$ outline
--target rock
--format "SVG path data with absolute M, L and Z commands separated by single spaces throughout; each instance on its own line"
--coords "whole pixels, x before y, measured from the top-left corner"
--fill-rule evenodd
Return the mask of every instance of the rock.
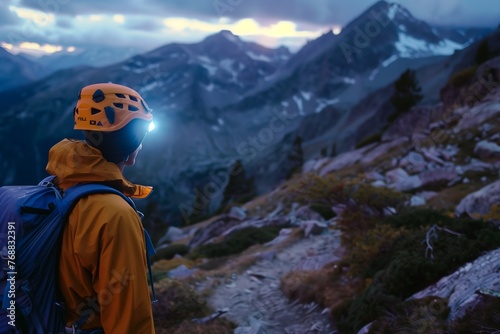
M 308 237 L 310 235 L 318 235 L 322 233 L 328 228 L 327 224 L 316 221 L 305 221 L 301 224 L 301 228 L 305 231 L 304 232 L 305 237 Z
M 431 191 L 424 191 L 417 194 L 417 195 L 425 199 L 425 201 L 428 201 L 437 195 L 437 192 Z
M 306 162 L 303 167 L 302 169 L 302 173 L 305 174 L 312 171 L 316 172 L 324 165 L 330 161 L 331 161 L 331 158 L 322 158 L 320 159 L 314 160 Z
M 440 151 L 440 154 L 443 158 L 444 159 L 448 161 L 452 161 L 452 160 L 460 150 L 458 147 L 459 146 L 451 145 L 447 145 L 445 149 Z
M 453 180 L 458 176 L 455 169 L 449 168 L 442 168 L 422 173 L 420 176 L 422 180 L 422 187 L 428 187 L 439 186 L 447 183 Z
M 174 242 L 178 240 L 182 239 L 188 235 L 181 229 L 173 226 L 170 226 L 167 231 L 165 235 L 159 240 L 158 244 L 162 244 L 168 242 Z
M 372 325 L 372 323 L 365 325 L 361 330 L 359 330 L 357 334 L 368 334 Z
M 481 141 L 476 144 L 476 145 L 474 149 L 474 154 L 480 158 L 482 159 L 493 158 L 500 158 L 500 146 L 495 143 L 487 141 Z
M 224 285 L 228 288 L 235 288 L 236 286 L 237 285 L 233 282 L 229 283 Z
M 403 158 L 400 164 L 401 167 L 407 167 L 409 171 L 416 172 L 420 172 L 424 170 L 427 162 L 426 161 L 423 156 L 419 153 L 412 151 L 407 156 Z
M 295 213 L 295 218 L 301 220 L 311 220 L 322 221 L 323 219 L 321 215 L 315 211 L 314 211 L 307 206 L 301 206 Z
M 378 180 L 371 183 L 371 185 L 375 187 L 385 187 L 387 186 L 385 182 L 381 180 Z
M 332 207 L 332 211 L 336 214 L 337 217 L 341 217 L 345 209 L 345 205 L 343 204 L 337 204 Z
M 493 205 L 500 205 L 500 181 L 497 181 L 477 191 L 466 196 L 459 204 L 456 208 L 455 213 L 459 215 L 466 213 L 471 216 L 476 215 L 484 215 L 489 213 Z
M 188 246 L 194 247 L 198 246 L 212 239 L 220 236 L 227 231 L 232 227 L 239 224 L 241 225 L 239 221 L 231 218 L 226 215 L 223 215 L 218 219 L 212 222 L 206 226 L 197 230 L 190 242 Z
M 441 165 L 445 163 L 443 160 L 438 157 L 439 151 L 438 153 L 435 147 L 433 147 L 429 149 L 423 149 L 421 150 L 424 156 L 429 160 Z
M 255 329 L 257 328 L 249 327 L 237 327 L 234 331 L 233 333 L 236 334 L 264 334 L 265 332 L 263 329 L 259 328 Z
M 468 129 L 475 128 L 485 123 L 488 119 L 492 119 L 495 115 L 500 114 L 500 102 L 496 101 L 488 101 L 485 99 L 483 99 L 482 103 L 477 104 L 471 108 L 468 106 L 460 108 L 455 109 L 454 113 L 458 114 L 460 118 L 460 122 L 455 127 L 457 131 Z
M 403 169 L 401 168 L 397 168 L 387 172 L 385 175 L 386 182 L 391 184 L 399 181 L 402 179 L 408 178 L 409 176 L 407 172 Z
M 266 217 L 268 218 L 260 219 L 248 220 L 238 224 L 230 227 L 220 232 L 219 236 L 225 237 L 236 231 L 249 227 L 255 227 L 259 228 L 267 226 L 286 226 L 290 224 L 290 217 L 279 216 L 272 218 Z
M 238 220 L 243 221 L 247 216 L 247 209 L 235 206 L 234 206 L 232 207 L 231 208 L 229 214 L 228 213 L 229 218 L 237 219 Z
M 422 197 L 417 195 L 415 195 L 411 197 L 410 204 L 412 206 L 421 206 L 426 204 L 426 200 Z
M 419 175 L 412 175 L 407 178 L 399 180 L 399 182 L 397 182 L 391 185 L 391 187 L 396 189 L 397 190 L 402 192 L 414 190 L 421 188 L 423 184 L 421 179 Z
M 382 143 L 371 150 L 364 155 L 360 162 L 363 164 L 371 164 L 377 159 L 398 147 L 400 147 L 409 141 L 407 137 L 401 137 L 389 142 Z
M 294 230 L 290 228 L 284 228 L 280 230 L 279 235 L 280 236 L 288 236 L 292 234 Z
M 276 252 L 274 251 L 266 251 L 268 252 L 263 252 L 258 254 L 257 257 L 262 260 L 268 261 L 272 261 L 276 256 Z
M 340 154 L 324 164 L 318 171 L 321 176 L 326 175 L 334 171 L 350 166 L 362 159 L 366 152 L 378 144 L 374 143 L 353 151 L 347 152 Z
M 293 232 L 293 229 L 287 228 L 283 228 L 282 230 L 281 228 L 279 235 L 274 239 L 264 244 L 266 246 L 273 246 L 279 244 L 284 241 L 288 239 L 290 234 Z
M 485 289 L 500 290 L 500 275 L 498 275 L 498 269 L 500 265 L 500 250 L 494 250 L 480 257 L 473 262 L 467 264 L 454 273 L 443 278 L 435 284 L 412 296 L 411 299 L 418 299 L 430 296 L 436 296 L 448 299 L 450 310 L 449 320 L 453 320 L 461 317 L 468 307 L 472 306 L 477 297 L 476 290 Z
M 181 265 L 173 269 L 168 272 L 168 276 L 171 278 L 184 278 L 192 276 L 192 275 L 198 271 L 198 269 L 190 269 L 185 266 L 185 265 Z
M 462 182 L 465 184 L 467 184 L 471 181 L 467 178 L 464 178 Z
M 374 181 L 383 180 L 385 179 L 383 175 L 380 173 L 376 171 L 370 171 L 372 172 L 367 172 L 365 173 L 365 177 L 367 181 Z
M 204 324 L 209 322 L 215 319 L 228 312 L 229 312 L 229 308 L 226 308 L 219 310 L 218 311 L 206 317 L 202 318 L 197 318 L 190 320 L 194 323 L 200 324 Z

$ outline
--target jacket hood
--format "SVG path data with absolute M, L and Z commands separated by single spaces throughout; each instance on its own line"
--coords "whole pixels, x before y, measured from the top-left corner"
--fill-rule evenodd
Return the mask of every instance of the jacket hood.
M 99 150 L 87 144 L 86 142 L 72 139 L 65 139 L 52 147 L 49 152 L 49 159 L 46 170 L 49 174 L 56 176 L 56 183 L 61 189 L 66 189 L 79 183 L 106 183 L 111 184 L 119 189 L 126 195 L 135 198 L 145 198 L 151 193 L 152 187 L 134 184 L 125 179 L 117 164 L 106 161 Z

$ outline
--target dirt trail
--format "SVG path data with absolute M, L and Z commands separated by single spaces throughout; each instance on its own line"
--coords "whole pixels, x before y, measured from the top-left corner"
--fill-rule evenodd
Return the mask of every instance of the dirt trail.
M 340 239 L 338 232 L 329 231 L 324 234 L 302 239 L 287 248 L 280 251 L 271 259 L 262 260 L 253 265 L 244 273 L 239 275 L 235 274 L 223 284 L 217 287 L 209 300 L 210 305 L 215 309 L 230 308 L 226 316 L 240 326 L 234 333 L 241 334 L 280 334 L 335 333 L 329 323 L 326 310 L 313 303 L 305 305 L 289 301 L 282 293 L 279 287 L 281 277 L 289 271 L 299 269 L 311 270 L 321 268 L 324 264 L 337 260 L 336 253 L 339 247 Z

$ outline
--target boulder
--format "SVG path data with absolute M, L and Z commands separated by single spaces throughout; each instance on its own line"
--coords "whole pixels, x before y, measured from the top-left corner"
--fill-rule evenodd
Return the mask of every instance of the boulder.
M 381 180 L 378 180 L 371 183 L 371 185 L 375 187 L 381 187 L 379 188 L 385 187 L 387 186 L 385 182 Z
M 247 218 L 247 210 L 244 208 L 236 206 L 232 206 L 234 207 L 231 207 L 228 217 L 231 218 L 242 221 Z
M 188 235 L 181 229 L 173 226 L 170 226 L 167 231 L 165 235 L 159 240 L 158 244 L 162 244 L 168 242 L 174 242 L 178 240 L 182 239 Z
M 326 175 L 332 172 L 352 165 L 359 161 L 366 153 L 368 151 L 378 144 L 373 143 L 356 150 L 343 153 L 324 163 L 318 173 L 322 176 Z
M 457 178 L 457 174 L 454 168 L 440 168 L 434 170 L 425 172 L 420 175 L 422 182 L 422 187 L 428 187 L 439 186 L 447 183 Z
M 307 206 L 303 206 L 299 208 L 298 208 L 295 213 L 295 218 L 301 220 L 311 220 L 322 221 L 323 219 L 321 215 L 315 211 L 314 211 Z
M 198 271 L 198 269 L 190 269 L 185 266 L 185 265 L 181 265 L 177 267 L 176 268 L 169 271 L 168 276 L 171 278 L 184 278 L 192 276 L 192 275 Z
M 407 143 L 408 143 L 409 139 L 405 137 L 400 137 L 388 142 L 382 143 L 377 146 L 368 152 L 363 157 L 360 162 L 363 164 L 370 164 L 382 156 L 395 149 L 402 146 Z
M 283 228 L 282 230 L 281 228 L 279 235 L 274 239 L 266 243 L 265 246 L 271 246 L 276 245 L 288 239 L 289 235 L 293 232 L 293 229 L 287 228 Z
M 493 142 L 485 141 L 485 140 L 477 143 L 474 149 L 474 154 L 480 158 L 482 159 L 493 158 L 500 158 L 500 146 Z
M 206 226 L 197 230 L 194 235 L 189 244 L 189 246 L 194 247 L 198 246 L 208 241 L 221 235 L 226 231 L 232 227 L 241 223 L 237 220 L 231 218 L 225 215 L 212 222 Z
M 484 215 L 489 213 L 493 205 L 500 205 L 500 181 L 497 181 L 475 192 L 470 194 L 463 198 L 459 204 L 456 208 L 455 213 L 458 215 L 465 213 L 472 216 L 475 215 Z
M 301 224 L 301 228 L 305 231 L 304 232 L 305 237 L 308 237 L 310 235 L 318 235 L 324 232 L 328 228 L 327 224 L 316 221 L 305 221 Z
M 415 190 L 421 188 L 422 186 L 422 181 L 419 175 L 412 175 L 407 178 L 399 180 L 399 181 L 391 185 L 391 187 L 397 190 L 402 192 Z
M 409 177 L 408 173 L 403 169 L 401 168 L 397 168 L 387 172 L 385 175 L 386 182 L 390 184 L 397 182 L 401 180 Z
M 449 320 L 453 320 L 463 316 L 467 308 L 473 306 L 478 296 L 475 291 L 482 289 L 500 290 L 500 275 L 498 275 L 498 269 L 500 265 L 500 249 L 490 252 L 480 257 L 473 262 L 467 264 L 454 273 L 443 278 L 435 284 L 419 292 L 411 297 L 413 299 L 418 299 L 430 296 L 436 296 L 448 299 L 448 304 L 450 308 Z
M 367 172 L 365 173 L 365 177 L 367 181 L 376 181 L 383 180 L 385 179 L 383 175 L 380 173 L 376 171 L 370 171 L 372 172 Z
M 421 206 L 426 204 L 426 200 L 422 197 L 417 195 L 415 195 L 411 197 L 410 204 L 412 206 Z

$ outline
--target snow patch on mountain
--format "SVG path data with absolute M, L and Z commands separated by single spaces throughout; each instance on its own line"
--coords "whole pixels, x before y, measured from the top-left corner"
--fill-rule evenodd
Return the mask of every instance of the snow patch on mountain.
M 340 101 L 339 100 L 338 98 L 333 98 L 335 99 L 318 99 L 318 105 L 316 109 L 315 108 L 315 113 L 318 113 L 322 111 L 325 107 L 336 104 Z
M 254 53 L 251 51 L 247 51 L 246 54 L 252 59 L 258 61 L 270 62 L 273 60 L 267 56 L 263 55 L 259 55 Z
M 303 98 L 307 101 L 309 101 L 312 95 L 312 93 L 308 92 L 301 91 L 301 94 Z
M 394 55 L 392 56 L 383 62 L 382 61 L 382 66 L 385 67 L 386 67 L 395 61 L 399 58 L 398 55 Z M 371 78 L 370 80 L 374 79 L 370 77 Z
M 218 68 L 215 66 L 207 64 L 202 64 L 202 65 L 208 72 L 210 76 L 214 76 L 217 71 Z
M 354 78 L 344 77 L 343 80 L 344 83 L 349 84 L 355 84 L 356 82 L 356 80 Z
M 464 44 L 460 44 L 447 39 L 442 40 L 439 44 L 430 44 L 424 40 L 418 39 L 406 34 L 399 32 L 399 40 L 395 44 L 396 48 L 398 51 L 400 57 L 409 58 L 414 58 L 430 56 L 437 55 L 452 55 L 456 50 L 460 50 L 466 47 L 472 43 L 472 40 Z
M 301 98 L 296 95 L 294 95 L 293 98 L 297 105 L 298 110 L 300 115 L 305 115 L 303 108 L 303 102 Z

